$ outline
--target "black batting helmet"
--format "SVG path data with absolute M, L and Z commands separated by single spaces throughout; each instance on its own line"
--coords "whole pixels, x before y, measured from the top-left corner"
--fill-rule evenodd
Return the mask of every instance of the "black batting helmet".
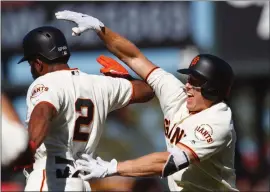
M 54 27 L 49 26 L 45 26 L 43 27 L 39 27 L 31 31 L 24 37 L 23 42 L 24 56 L 18 63 L 18 64 L 29 59 L 34 57 L 39 56 L 43 57 L 46 61 L 51 62 L 61 58 L 66 58 L 66 60 L 68 60 L 70 56 L 70 52 L 67 43 L 66 39 L 63 33 L 58 29 Z
M 234 78 L 234 74 L 232 69 L 230 65 L 226 62 L 220 58 L 216 56 L 208 54 L 200 54 L 193 58 L 189 67 L 189 68 L 185 69 L 181 69 L 177 71 L 180 73 L 185 74 L 190 74 L 199 77 L 204 78 L 205 82 L 201 87 L 201 92 L 203 97 L 210 100 L 215 101 L 226 99 L 229 94 Z

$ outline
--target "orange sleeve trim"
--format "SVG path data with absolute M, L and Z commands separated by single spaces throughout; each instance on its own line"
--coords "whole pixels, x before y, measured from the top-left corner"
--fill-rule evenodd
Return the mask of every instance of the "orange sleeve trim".
M 132 93 L 129 99 L 129 101 L 127 105 L 131 104 L 133 100 L 133 99 L 135 96 L 135 89 L 133 84 L 130 80 L 129 82 L 131 83 L 132 89 Z
M 40 192 L 42 192 L 42 190 L 44 186 L 46 175 L 45 169 L 43 169 L 43 176 L 41 185 L 40 190 Z
M 177 144 L 179 144 L 186 149 L 191 152 L 191 153 L 195 159 L 196 161 L 200 162 L 200 160 L 197 154 L 196 153 L 196 152 L 186 145 L 180 142 Z
M 146 83 L 147 81 L 147 80 L 151 73 L 155 70 L 161 67 L 154 67 L 147 75 L 145 79 Z
M 57 110 L 55 106 L 51 103 L 47 101 L 42 101 L 35 106 L 35 107 L 41 104 L 46 104 L 52 107 L 56 112 L 57 115 Z

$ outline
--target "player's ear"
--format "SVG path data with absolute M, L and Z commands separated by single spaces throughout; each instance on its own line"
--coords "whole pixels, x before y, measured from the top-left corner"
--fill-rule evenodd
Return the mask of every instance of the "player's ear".
M 38 72 L 42 72 L 44 69 L 44 65 L 43 67 L 44 63 L 38 58 L 35 60 L 36 66 L 36 68 Z

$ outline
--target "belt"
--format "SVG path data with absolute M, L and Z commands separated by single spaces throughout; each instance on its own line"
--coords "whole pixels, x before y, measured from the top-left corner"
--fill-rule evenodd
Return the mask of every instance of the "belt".
M 60 169 L 56 169 L 56 178 L 68 178 L 70 175 L 70 168 L 68 167 L 67 166 L 64 170 Z M 73 166 L 74 166 L 74 162 L 71 160 L 66 159 L 58 156 L 55 156 L 55 164 L 67 164 Z M 33 167 L 27 167 L 29 168 L 24 168 L 23 173 L 25 175 L 26 179 L 28 178 L 30 173 L 33 171 Z M 72 178 L 78 178 L 78 176 L 80 172 L 78 171 L 76 171 L 76 172 L 72 174 Z
M 67 166 L 64 170 L 58 169 L 56 169 L 56 178 L 68 178 L 70 175 L 70 168 Z M 71 160 L 66 159 L 58 156 L 55 156 L 55 164 L 67 164 L 73 166 L 74 166 L 74 162 Z M 78 171 L 76 171 L 76 172 L 72 174 L 72 178 L 78 178 L 78 176 L 80 172 Z
M 63 158 L 59 156 L 55 156 L 55 164 L 68 164 L 72 166 L 74 165 L 73 161 L 68 159 Z

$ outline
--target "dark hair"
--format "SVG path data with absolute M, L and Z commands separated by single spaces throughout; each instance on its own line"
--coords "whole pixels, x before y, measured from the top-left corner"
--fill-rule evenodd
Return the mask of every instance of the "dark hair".
M 51 65 L 62 64 L 67 64 L 68 61 L 70 57 L 69 55 L 57 58 L 53 60 L 50 60 L 46 58 L 41 55 L 34 55 L 36 56 L 32 56 L 28 59 L 31 60 L 40 59 L 42 61 L 46 63 Z

